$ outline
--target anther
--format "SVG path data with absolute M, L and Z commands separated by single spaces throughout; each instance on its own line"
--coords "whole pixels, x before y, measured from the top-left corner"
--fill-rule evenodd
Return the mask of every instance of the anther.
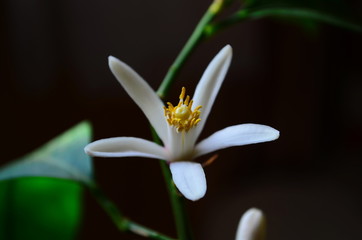
M 180 100 L 183 100 L 185 96 L 186 91 L 185 87 L 182 87 L 182 89 L 181 93 L 179 97 Z

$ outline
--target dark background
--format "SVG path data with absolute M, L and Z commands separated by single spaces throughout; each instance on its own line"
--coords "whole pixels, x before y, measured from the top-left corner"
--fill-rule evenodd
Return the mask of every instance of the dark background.
M 233 239 L 240 215 L 250 207 L 259 207 L 267 215 L 269 240 L 310 239 L 358 239 L 362 234 L 361 188 L 362 184 L 362 72 L 361 68 L 362 38 L 360 34 L 332 26 L 320 25 L 317 32 L 306 31 L 301 27 L 286 21 L 268 19 L 246 22 L 228 29 L 200 46 L 181 72 L 171 92 L 169 100 L 177 103 L 180 89 L 184 86 L 192 93 L 204 69 L 215 54 L 226 44 L 231 44 L 234 51 L 233 62 L 212 111 L 202 137 L 227 126 L 240 123 L 259 123 L 272 126 L 281 131 L 281 138 L 274 142 L 228 149 L 219 152 L 219 159 L 206 169 L 208 188 L 206 197 L 197 202 L 187 202 L 196 239 Z M 112 55 L 122 59 L 137 71 L 156 89 L 171 64 L 209 4 L 209 1 L 139 1 L 75 1 L 9 0 L 0 2 L 0 30 L 1 128 L 2 149 L 1 165 L 32 150 L 82 120 L 89 119 L 94 127 L 94 139 L 117 136 L 134 136 L 151 139 L 147 120 L 111 74 L 107 64 L 107 56 Z M 107 159 L 94 159 L 97 179 L 104 189 L 126 215 L 143 224 L 173 236 L 175 232 L 169 202 L 157 160 L 139 158 Z M 143 239 L 136 236 L 119 233 L 89 194 L 85 194 L 85 216 L 78 239 Z

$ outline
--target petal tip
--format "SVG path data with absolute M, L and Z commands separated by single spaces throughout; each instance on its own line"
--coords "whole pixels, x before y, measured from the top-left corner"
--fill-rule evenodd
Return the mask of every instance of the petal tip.
M 280 136 L 280 131 L 276 130 L 275 131 L 275 139 L 278 139 Z
M 84 149 L 85 154 L 89 155 L 89 148 L 88 150 L 87 145 Z
M 108 63 L 110 68 L 112 69 L 114 66 L 116 64 L 120 62 L 120 60 L 115 57 L 114 57 L 110 55 L 108 58 Z
M 270 130 L 271 136 L 271 141 L 278 139 L 280 136 L 280 131 L 277 130 L 271 127 L 270 128 L 271 132 Z
M 261 219 L 263 218 L 263 212 L 259 209 L 254 207 L 252 208 L 251 208 L 245 212 L 243 217 L 247 219 L 251 219 L 251 218 L 260 220 Z
M 277 130 L 272 127 L 263 125 L 267 128 L 265 128 L 266 132 L 265 132 L 267 135 L 265 140 L 266 142 L 268 141 L 272 141 L 277 140 L 280 136 L 280 131 Z
M 189 197 L 184 196 L 189 200 L 194 201 L 194 202 L 199 200 L 204 197 L 204 196 L 206 192 L 205 193 L 199 196 Z
M 84 147 L 84 151 L 87 155 L 92 156 L 94 156 L 93 151 L 92 152 L 91 147 L 92 143 L 89 144 Z
M 221 55 L 225 55 L 225 57 L 232 57 L 233 50 L 231 46 L 231 45 L 228 44 L 222 48 L 220 52 Z
M 232 48 L 230 44 L 228 44 L 223 48 L 229 52 L 232 52 Z

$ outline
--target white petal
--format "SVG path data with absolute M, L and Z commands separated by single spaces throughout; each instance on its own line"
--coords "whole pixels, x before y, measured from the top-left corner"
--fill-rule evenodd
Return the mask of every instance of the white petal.
M 243 215 L 239 223 L 239 224 L 236 236 L 236 240 L 261 240 L 265 239 L 265 219 L 263 214 L 260 210 L 255 208 L 251 208 Z
M 169 126 L 169 138 L 168 136 L 169 141 L 165 143 L 165 148 L 168 153 L 169 153 L 170 157 L 170 161 L 190 161 L 193 159 L 194 145 L 192 135 L 195 130 L 195 128 L 191 129 L 186 133 L 182 132 L 177 133 L 173 126 Z
M 191 162 L 173 162 L 170 164 L 170 168 L 174 182 L 179 191 L 188 199 L 194 201 L 198 200 L 204 196 L 206 192 L 206 180 L 204 171 L 202 167 L 199 163 Z
M 92 156 L 99 157 L 132 157 L 130 156 L 144 157 L 160 159 L 166 159 L 167 157 L 164 148 L 160 146 L 153 142 L 139 138 L 129 137 L 117 137 L 115 138 L 109 138 L 96 141 L 89 144 L 84 149 L 87 154 Z
M 167 124 L 166 120 L 164 116 L 164 111 L 163 107 L 164 105 L 153 89 L 149 86 L 147 82 L 142 79 L 133 69 L 126 64 L 116 58 L 109 56 L 109 66 L 112 72 L 117 79 L 125 90 L 129 95 L 141 109 L 148 119 L 151 124 L 154 128 L 161 139 L 165 142 L 167 141 Z
M 203 75 L 198 84 L 193 97 L 194 102 L 193 106 L 202 106 L 201 110 L 200 121 L 197 127 L 197 131 L 195 135 L 195 142 L 203 128 L 219 90 L 224 79 L 230 64 L 232 56 L 232 49 L 230 45 L 227 45 L 215 56 L 206 69 Z
M 265 125 L 253 124 L 242 124 L 228 127 L 216 132 L 196 145 L 195 152 L 195 157 L 203 155 L 217 150 L 234 146 L 238 146 L 257 143 L 271 141 L 277 139 L 279 136 L 279 131 L 271 127 Z

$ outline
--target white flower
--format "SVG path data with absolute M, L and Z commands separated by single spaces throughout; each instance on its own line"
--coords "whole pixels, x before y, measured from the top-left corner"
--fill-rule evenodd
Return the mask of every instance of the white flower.
M 261 210 L 255 208 L 251 208 L 246 212 L 244 214 L 240 220 L 236 236 L 236 240 L 264 240 L 265 238 L 265 218 Z
M 208 66 L 198 84 L 192 101 L 188 95 L 185 100 L 185 88 L 182 89 L 179 105 L 173 106 L 170 102 L 166 108 L 153 89 L 130 67 L 114 57 L 109 56 L 109 65 L 112 72 L 128 94 L 142 110 L 162 141 L 164 146 L 160 146 L 153 142 L 135 137 L 120 137 L 98 140 L 86 146 L 84 151 L 89 155 L 97 157 L 128 157 L 132 156 L 145 157 L 165 160 L 169 163 L 172 174 L 173 180 L 179 191 L 187 198 L 194 201 L 203 197 L 206 192 L 206 181 L 203 168 L 199 163 L 191 161 L 202 155 L 221 149 L 229 147 L 275 140 L 279 135 L 278 131 L 268 126 L 253 124 L 244 124 L 231 126 L 216 132 L 207 138 L 196 144 L 198 138 L 203 128 L 231 61 L 232 49 L 228 44 L 217 54 Z

